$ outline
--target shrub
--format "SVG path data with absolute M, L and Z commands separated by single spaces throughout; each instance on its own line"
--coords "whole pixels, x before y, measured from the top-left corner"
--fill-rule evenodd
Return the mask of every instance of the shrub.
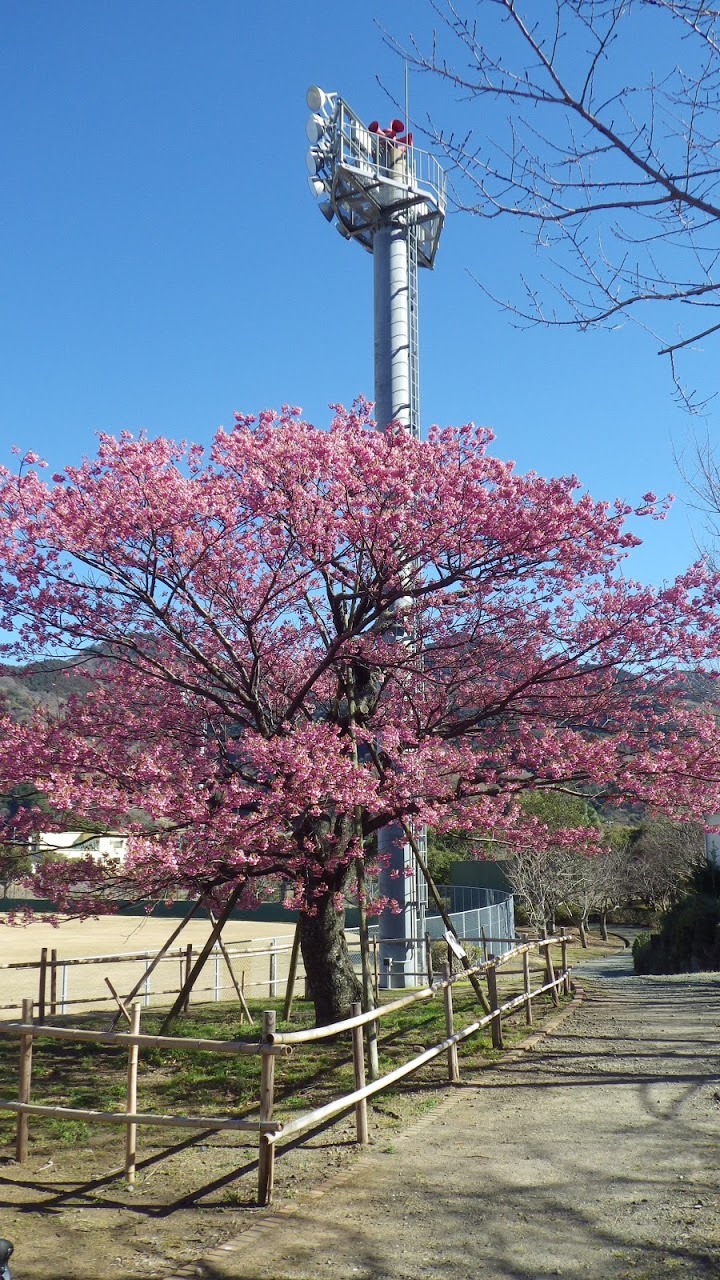
M 449 949 L 447 943 L 443 940 L 436 940 L 431 945 L 433 971 L 436 977 L 441 976 L 443 963 L 449 959 Z M 471 965 L 476 965 L 482 963 L 484 958 L 482 947 L 465 941 L 461 939 L 462 944 L 466 952 Z M 452 954 L 451 959 L 451 969 L 452 975 L 461 972 L 463 968 L 461 961 Z
M 640 934 L 633 946 L 633 956 L 636 972 L 655 974 L 720 970 L 720 898 L 703 894 L 695 894 L 685 898 L 669 911 L 664 918 L 660 931 L 651 935 Z
M 638 935 L 633 942 L 632 947 L 633 960 L 635 971 L 639 974 L 651 972 L 649 965 L 652 952 L 652 935 L 646 931 Z

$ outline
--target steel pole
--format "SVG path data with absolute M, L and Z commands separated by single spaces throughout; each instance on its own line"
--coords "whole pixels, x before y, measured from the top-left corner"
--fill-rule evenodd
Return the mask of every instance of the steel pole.
M 373 244 L 374 278 L 374 348 L 375 414 L 378 427 L 383 430 L 394 420 L 408 426 L 416 426 L 410 423 L 410 346 L 409 311 L 408 227 L 397 220 L 389 217 L 375 229 Z
M 384 431 L 394 420 L 416 428 L 410 421 L 410 351 L 408 229 L 404 220 L 387 216 L 375 230 L 373 242 L 374 277 L 374 344 L 375 412 L 378 428 Z M 413 856 L 400 823 L 388 826 L 378 833 L 378 851 L 386 866 L 380 870 L 379 887 L 381 896 L 395 899 L 400 909 L 398 914 L 387 909 L 380 915 L 380 987 L 403 987 L 415 981 L 418 938 L 418 915 L 415 888 L 416 880 Z

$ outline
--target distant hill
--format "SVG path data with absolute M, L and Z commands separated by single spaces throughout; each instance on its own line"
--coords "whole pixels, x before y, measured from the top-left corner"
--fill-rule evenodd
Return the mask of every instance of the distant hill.
M 692 671 L 686 671 L 683 675 L 684 690 L 688 702 L 692 705 L 705 705 L 716 708 L 720 707 L 720 677 L 715 677 Z
M 0 663 L 0 699 L 13 719 L 19 722 L 27 722 L 36 707 L 43 707 L 51 714 L 57 713 L 71 696 L 87 694 L 92 686 L 92 676 L 103 656 L 101 648 L 88 648 L 83 654 L 74 655 L 66 659 L 52 659 L 40 660 L 21 666 Z M 685 703 L 690 706 L 720 709 L 720 679 L 687 669 L 677 673 Z
M 51 714 L 56 714 L 71 696 L 87 693 L 92 685 L 89 675 L 99 656 L 91 650 L 85 656 L 75 656 L 71 658 L 41 660 L 22 666 L 0 664 L 0 700 L 13 719 L 19 722 L 27 722 L 37 706 L 44 708 Z

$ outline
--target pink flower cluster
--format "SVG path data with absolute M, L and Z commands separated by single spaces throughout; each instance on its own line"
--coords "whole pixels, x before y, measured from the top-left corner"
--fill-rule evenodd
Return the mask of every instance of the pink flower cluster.
M 702 562 L 665 590 L 653 591 L 622 576 L 623 562 L 638 539 L 625 528 L 630 507 L 593 501 L 574 479 L 523 475 L 488 453 L 492 433 L 472 426 L 434 432 L 422 443 L 401 429 L 378 433 L 362 401 L 349 412 L 339 408 L 329 431 L 318 430 L 289 408 L 219 430 L 210 451 L 164 439 L 101 436 L 97 456 L 44 482 L 33 468 L 0 472 L 0 624 L 11 637 L 3 650 L 15 662 L 57 654 L 84 665 L 91 691 L 67 700 L 57 715 L 3 726 L 0 767 L 6 785 L 32 780 L 58 811 L 130 833 L 130 854 L 123 868 L 75 867 L 88 904 L 107 891 L 225 893 L 238 884 L 257 903 L 281 877 L 310 911 L 324 895 L 340 894 L 363 840 L 398 817 L 540 845 L 562 838 L 521 814 L 515 799 L 523 789 L 592 786 L 614 796 L 693 816 L 720 809 L 720 740 L 714 716 L 685 698 L 683 672 L 713 661 L 720 647 L 720 579 Z M 45 871 L 42 886 L 65 903 L 73 893 L 71 866 Z M 658 514 L 657 500 L 648 492 L 634 513 Z M 585 831 L 565 833 L 566 842 L 587 847 Z

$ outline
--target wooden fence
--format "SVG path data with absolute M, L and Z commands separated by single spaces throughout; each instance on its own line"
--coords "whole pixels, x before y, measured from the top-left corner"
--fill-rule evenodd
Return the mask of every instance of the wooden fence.
M 16 1159 L 22 1163 L 28 1155 L 28 1117 L 32 1115 L 125 1125 L 126 1130 L 125 1171 L 128 1182 L 134 1181 L 138 1125 L 216 1130 L 244 1130 L 259 1135 L 258 1203 L 264 1206 L 272 1201 L 275 1145 L 354 1108 L 358 1143 L 368 1142 L 367 1099 L 446 1053 L 449 1082 L 459 1082 L 458 1044 L 490 1025 L 493 1047 L 503 1048 L 503 1018 L 524 1007 L 526 1024 L 533 1024 L 533 1000 L 547 992 L 558 1005 L 560 990 L 570 991 L 567 963 L 567 940 L 564 936 L 525 943 L 497 959 L 488 960 L 454 976 L 446 962 L 442 979 L 365 1013 L 355 1004 L 350 1018 L 326 1026 L 277 1033 L 275 1011 L 264 1012 L 260 1041 L 228 1041 L 141 1034 L 139 1004 L 132 1005 L 130 1030 L 122 1032 L 76 1029 L 33 1022 L 34 1000 L 23 1000 L 21 1023 L 0 1023 L 0 1035 L 20 1038 L 18 1100 L 0 1100 L 0 1110 L 16 1112 Z M 136 1110 L 139 1050 L 159 1048 L 229 1055 L 254 1055 L 260 1058 L 259 1102 L 257 1118 L 157 1115 Z M 32 1042 L 39 1037 L 128 1047 L 126 1110 L 119 1113 L 32 1103 Z M 355 1088 L 326 1104 L 289 1120 L 273 1119 L 275 1060 L 304 1044 L 347 1033 L 351 1036 Z M 366 1080 L 363 1028 L 415 1003 L 442 998 L 445 1012 L 445 1036 L 442 1041 L 369 1084 Z M 472 975 L 486 978 L 490 1011 L 459 1031 L 454 1030 L 453 986 Z M 523 976 L 523 992 L 501 1003 L 498 991 L 498 971 Z M 531 955 L 535 950 L 543 960 L 541 985 L 532 987 Z M 560 963 L 556 970 L 551 948 L 560 948 Z M 511 968 L 511 962 L 520 960 L 520 968 Z
M 145 1008 L 168 1003 L 164 998 L 178 995 L 199 951 L 199 943 L 171 947 L 87 956 L 64 956 L 55 948 L 42 947 L 38 960 L 0 962 L 0 973 L 6 1002 L 0 1004 L 0 1013 L 19 1012 L 32 975 L 36 975 L 37 1020 L 66 1014 L 72 1009 L 99 1010 L 117 1005 L 116 987 L 130 979 L 132 992 L 123 996 L 127 1003 L 136 993 Z M 222 1001 L 229 992 L 256 999 L 266 993 L 272 1000 L 287 989 L 292 974 L 292 988 L 306 979 L 301 956 L 294 955 L 292 935 L 216 942 L 206 964 L 208 978 L 195 984 L 187 1002 L 193 1004 Z M 396 976 L 390 961 L 383 973 L 379 972 L 379 938 L 370 937 L 371 967 L 376 1003 L 381 989 L 393 989 Z M 420 971 L 410 976 L 402 965 L 402 982 L 409 976 L 420 985 L 433 980 L 432 949 L 443 941 L 424 935 L 425 962 Z M 481 936 L 463 939 L 481 949 L 485 960 L 489 959 L 491 944 L 508 940 L 486 936 L 484 930 Z M 359 938 L 355 930 L 347 930 L 346 937 L 354 968 L 360 970 Z M 393 939 L 393 943 L 417 946 L 417 939 Z M 15 1000 L 6 1000 L 14 989 Z

